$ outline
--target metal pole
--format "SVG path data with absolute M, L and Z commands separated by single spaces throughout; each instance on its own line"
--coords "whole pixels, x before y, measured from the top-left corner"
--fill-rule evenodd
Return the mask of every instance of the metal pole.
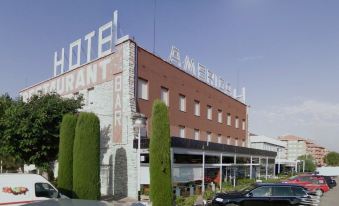
M 265 176 L 267 177 L 265 177 L 267 181 L 268 177 L 268 157 L 266 157 L 266 166 L 265 171 L 266 169 L 265 174 Z
M 259 175 L 258 176 L 260 180 L 261 177 L 261 157 L 259 157 Z
M 236 167 L 233 167 L 234 174 L 233 181 L 233 185 L 235 188 L 236 184 Z
M 236 170 L 235 172 L 236 168 L 236 164 L 237 160 L 236 162 L 237 155 L 235 153 L 234 157 L 234 161 L 233 174 L 233 185 L 235 188 L 236 182 Z
M 141 193 L 140 195 L 140 158 L 141 142 L 141 133 L 140 135 L 141 131 L 140 132 L 141 128 L 139 126 L 138 131 L 138 144 L 137 159 L 137 164 L 138 180 L 138 201 L 142 200 L 140 198 Z
M 221 153 L 220 156 L 220 193 L 222 190 L 222 181 L 223 183 L 222 178 L 222 166 L 223 162 L 222 157 L 223 157 Z
M 303 174 L 305 171 L 305 160 L 303 160 Z
M 202 170 L 202 193 L 206 192 L 205 191 L 205 151 L 203 151 L 203 155 Z
M 252 156 L 250 156 L 250 179 L 252 179 L 252 172 L 253 174 L 252 167 L 252 163 L 253 159 L 252 161 Z

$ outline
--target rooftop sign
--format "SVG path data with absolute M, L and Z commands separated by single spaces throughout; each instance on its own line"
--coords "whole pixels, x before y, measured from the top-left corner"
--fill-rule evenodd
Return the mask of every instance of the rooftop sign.
M 65 72 L 67 66 L 69 71 L 81 66 L 81 60 L 82 55 L 86 55 L 85 61 L 84 63 L 87 63 L 91 61 L 93 56 L 95 52 L 92 52 L 92 45 L 96 43 L 93 38 L 97 36 L 97 58 L 100 58 L 106 55 L 111 53 L 114 49 L 117 38 L 118 20 L 118 12 L 114 11 L 113 15 L 113 19 L 100 27 L 99 28 L 96 35 L 96 31 L 92 31 L 85 35 L 83 39 L 80 38 L 69 44 L 68 54 L 68 58 L 66 57 L 64 48 L 60 49 L 62 50 L 58 54 L 57 50 L 54 54 L 54 77 L 61 74 Z M 82 46 L 86 41 L 87 43 L 86 54 Z M 65 65 L 65 59 L 67 59 L 68 65 Z
M 233 90 L 233 94 L 230 84 L 225 82 L 225 81 L 222 77 L 217 75 L 205 66 L 199 62 L 196 64 L 193 58 L 188 57 L 190 56 L 185 56 L 185 58 L 183 62 L 182 63 L 179 49 L 174 46 L 172 46 L 168 62 L 179 68 L 189 74 L 202 81 L 224 93 L 244 103 L 245 103 L 245 88 L 242 88 L 242 93 L 241 95 L 237 95 L 237 93 L 236 89 Z

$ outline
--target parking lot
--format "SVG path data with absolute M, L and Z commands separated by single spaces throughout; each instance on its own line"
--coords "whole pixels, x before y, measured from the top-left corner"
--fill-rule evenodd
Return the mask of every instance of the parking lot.
M 320 202 L 320 206 L 332 206 L 339 205 L 338 199 L 339 193 L 339 186 L 335 187 L 323 195 L 323 197 L 322 197 Z M 339 181 L 339 177 L 337 177 L 336 179 L 337 183 Z

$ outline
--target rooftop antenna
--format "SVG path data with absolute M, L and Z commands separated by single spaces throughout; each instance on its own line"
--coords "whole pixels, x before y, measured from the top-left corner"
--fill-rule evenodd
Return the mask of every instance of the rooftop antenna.
M 156 37 L 156 0 L 154 0 L 154 12 L 153 27 L 153 38 L 154 36 L 153 41 L 153 52 L 155 55 L 155 51 Z

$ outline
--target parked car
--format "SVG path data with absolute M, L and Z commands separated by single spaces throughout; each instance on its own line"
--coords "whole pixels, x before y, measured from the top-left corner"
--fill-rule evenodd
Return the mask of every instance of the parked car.
M 212 201 L 212 206 L 235 206 L 233 205 L 242 206 L 270 206 L 272 205 L 277 206 L 300 205 L 313 205 L 312 198 L 308 194 L 305 188 L 301 186 L 293 184 L 284 184 L 280 183 L 276 184 L 264 183 L 256 183 L 240 191 L 228 193 L 220 193 L 215 196 Z
M 47 180 L 43 177 L 39 175 L 33 174 L 0 174 L 0 205 L 21 205 L 31 203 L 35 201 L 39 201 L 51 199 L 62 198 L 67 198 L 67 197 L 59 193 L 59 191 Z
M 333 177 L 320 175 L 314 175 L 316 176 L 323 177 L 325 180 L 330 189 L 331 189 L 336 186 L 336 181 L 333 179 L 331 178 Z
M 296 184 L 304 187 L 310 192 L 308 193 L 313 193 L 318 196 L 321 196 L 330 189 L 325 180 L 324 177 L 317 176 L 311 175 L 298 175 L 300 176 L 295 176 L 283 182 L 283 183 Z

